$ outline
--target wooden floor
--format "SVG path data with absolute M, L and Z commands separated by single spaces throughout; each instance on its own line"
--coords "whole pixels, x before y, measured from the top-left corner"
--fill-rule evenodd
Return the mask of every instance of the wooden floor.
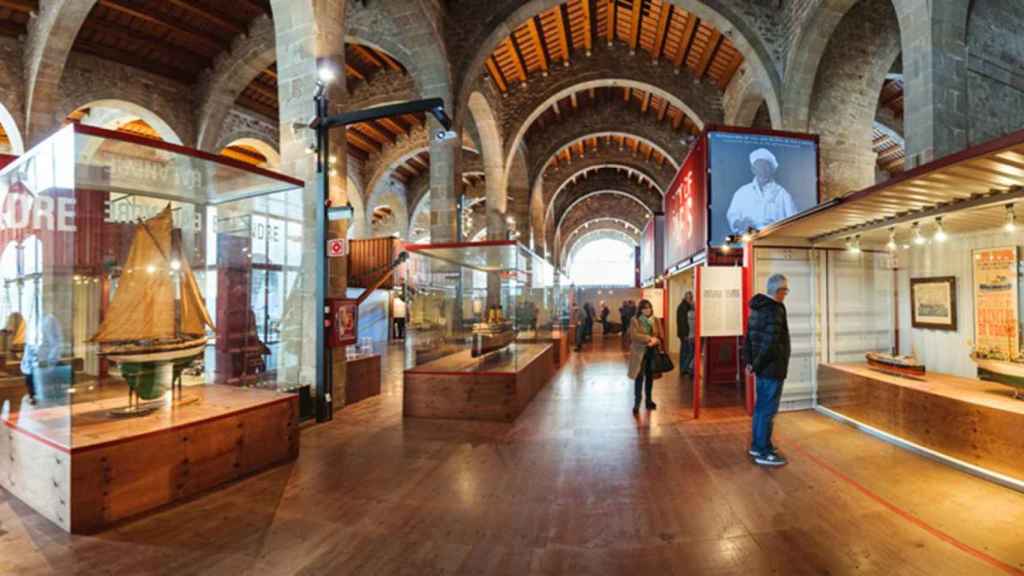
M 656 382 L 657 411 L 632 417 L 632 385 L 626 381 L 624 356 L 612 346 L 576 356 L 513 424 L 401 419 L 400 359 L 389 358 L 383 394 L 336 413 L 333 423 L 304 429 L 299 460 L 93 537 L 69 537 L 0 491 L 0 574 L 291 574 L 428 575 L 455 574 L 802 575 L 806 574 L 953 575 L 1024 574 L 1024 495 L 987 483 L 890 446 L 810 412 L 784 414 L 776 421 L 777 442 L 792 460 L 786 468 L 770 470 L 754 467 L 747 458 L 748 421 L 728 409 L 709 411 L 711 418 L 692 423 L 684 400 L 690 389 L 672 374 Z

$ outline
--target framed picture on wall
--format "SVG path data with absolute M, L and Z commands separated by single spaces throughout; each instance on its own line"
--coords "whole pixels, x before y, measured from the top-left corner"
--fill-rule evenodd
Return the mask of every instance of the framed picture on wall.
M 328 305 L 330 309 L 330 325 L 327 333 L 328 345 L 333 348 L 339 348 L 357 343 L 358 337 L 358 304 L 356 300 L 342 299 L 328 299 Z
M 956 278 L 952 276 L 945 277 L 915 278 L 910 280 L 911 308 L 912 325 L 914 328 L 953 331 L 957 331 L 956 284 Z

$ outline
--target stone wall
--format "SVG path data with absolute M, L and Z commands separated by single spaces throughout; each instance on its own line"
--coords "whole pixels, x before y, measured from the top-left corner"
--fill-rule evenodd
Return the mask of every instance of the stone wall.
M 252 138 L 265 142 L 275 149 L 279 150 L 279 125 L 273 120 L 248 110 L 236 106 L 230 110 L 224 122 L 221 134 L 217 142 L 216 149 L 210 151 L 216 153 L 236 140 L 243 138 Z
M 19 135 L 25 140 L 24 127 L 24 82 L 20 41 L 14 38 L 2 37 L 0 41 L 0 103 L 13 118 L 17 126 Z M 0 146 L 0 152 L 3 152 L 3 146 Z
M 967 82 L 969 122 L 969 143 L 973 145 L 1024 128 L 1024 19 L 1024 5 L 1018 0 L 974 0 L 968 23 L 968 59 Z

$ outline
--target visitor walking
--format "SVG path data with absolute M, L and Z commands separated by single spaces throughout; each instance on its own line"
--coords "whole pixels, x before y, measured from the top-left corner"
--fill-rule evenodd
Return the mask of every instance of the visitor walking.
M 589 301 L 583 304 L 583 309 L 586 316 L 585 323 L 585 330 L 584 331 L 585 341 L 591 341 L 592 339 L 594 320 L 596 315 L 594 307 Z
M 396 296 L 393 301 L 393 317 L 394 327 L 393 331 L 395 339 L 404 340 L 405 336 L 406 318 L 407 311 L 406 304 L 402 298 L 398 296 Z
M 620 308 L 620 319 L 622 327 L 622 346 L 628 350 L 629 344 L 630 323 L 636 312 L 634 304 L 632 300 L 625 300 Z
M 646 394 L 646 408 L 654 411 L 657 407 L 652 398 L 653 376 L 652 360 L 655 353 L 663 342 L 663 336 L 659 321 L 653 317 L 654 312 L 652 304 L 649 300 L 644 299 L 639 302 L 637 316 L 633 319 L 629 329 L 631 342 L 628 374 L 630 378 L 634 380 L 634 403 L 633 410 L 634 414 L 638 413 L 642 397 Z
M 575 351 L 580 352 L 585 339 L 585 332 L 586 314 L 575 302 L 572 306 L 572 323 L 575 327 Z
M 608 318 L 610 314 L 610 310 L 605 301 L 601 301 L 599 305 L 600 309 L 599 319 L 601 323 L 602 327 L 602 331 L 603 337 L 611 333 L 610 324 L 608 321 Z
M 773 420 L 779 408 L 783 383 L 787 376 L 791 349 L 786 308 L 783 303 L 789 291 L 787 278 L 781 274 L 775 274 L 768 279 L 766 294 L 758 294 L 750 302 L 749 330 L 744 343 L 743 356 L 747 370 L 756 375 L 756 401 L 752 423 L 752 442 L 749 452 L 757 464 L 768 466 L 783 466 L 787 461 L 772 444 Z

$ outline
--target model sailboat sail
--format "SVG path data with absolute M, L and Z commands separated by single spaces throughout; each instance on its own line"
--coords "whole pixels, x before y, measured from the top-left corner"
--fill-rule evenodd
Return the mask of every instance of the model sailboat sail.
M 213 326 L 189 263 L 172 240 L 172 214 L 169 204 L 160 214 L 137 225 L 127 259 L 116 291 L 102 323 L 91 341 L 101 344 L 101 353 L 112 360 L 122 362 L 151 362 L 172 360 L 198 355 L 206 344 L 205 328 Z M 176 296 L 176 279 L 180 281 L 180 301 Z

